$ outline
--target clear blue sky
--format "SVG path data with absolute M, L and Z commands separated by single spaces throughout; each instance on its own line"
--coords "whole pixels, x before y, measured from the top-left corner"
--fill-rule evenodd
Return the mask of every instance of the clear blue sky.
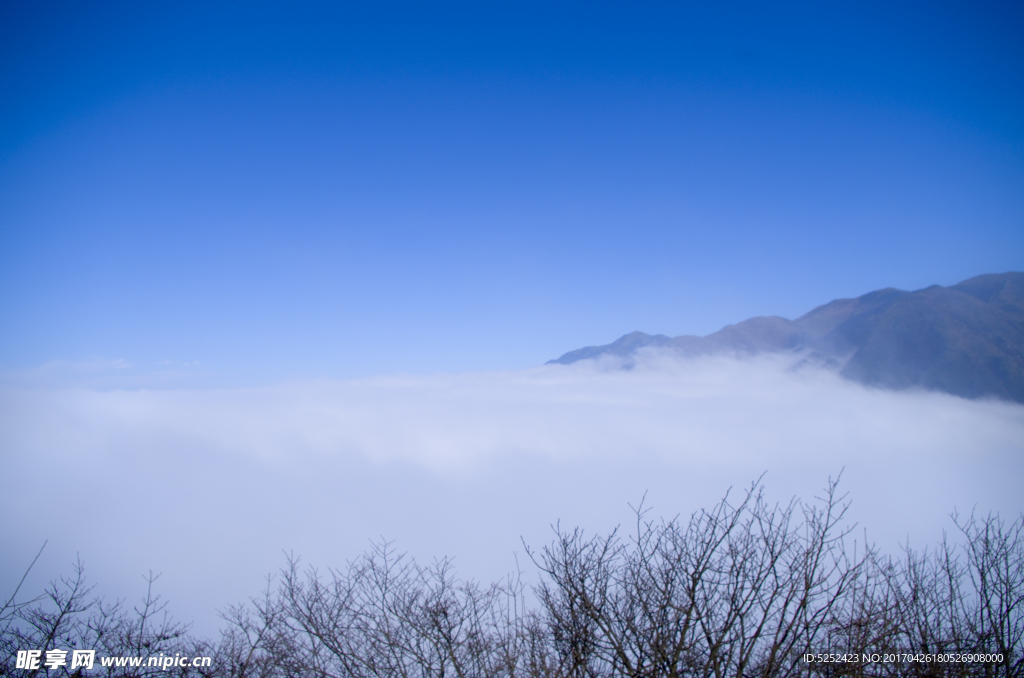
M 821 303 L 887 286 L 916 288 L 1024 266 L 1024 14 L 1016 3 L 580 3 L 368 4 L 338 8 L 332 3 L 6 3 L 0 16 L 0 369 L 21 370 L 54 360 L 121 359 L 144 370 L 161 362 L 191 363 L 244 380 L 521 368 L 632 331 L 704 334 L 756 314 L 796 316 Z

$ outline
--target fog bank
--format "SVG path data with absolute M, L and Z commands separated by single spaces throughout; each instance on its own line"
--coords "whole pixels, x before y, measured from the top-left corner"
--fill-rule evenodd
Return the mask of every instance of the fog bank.
M 464 575 L 491 580 L 519 564 L 529 571 L 520 538 L 537 547 L 547 541 L 553 521 L 601 531 L 630 521 L 630 508 L 645 496 L 657 514 L 668 516 L 710 506 L 730 488 L 744 486 L 764 472 L 770 495 L 780 501 L 794 494 L 809 498 L 841 469 L 859 534 L 891 551 L 905 538 L 922 545 L 939 537 L 953 508 L 1016 514 L 1024 508 L 1019 486 L 1024 473 L 1024 406 L 994 401 L 970 401 L 938 393 L 879 391 L 779 357 L 678 361 L 651 352 L 632 370 L 594 361 L 515 372 L 308 381 L 253 388 L 102 388 L 81 384 L 8 382 L 0 392 L 0 446 L 7 487 L 1 499 L 5 595 L 45 539 L 51 541 L 28 587 L 33 592 L 80 554 L 99 594 L 135 597 L 141 593 L 141 574 L 153 569 L 176 617 L 195 620 L 203 633 L 216 628 L 215 610 L 259 592 L 265 574 L 280 567 L 286 550 L 322 566 L 339 564 L 363 551 L 371 539 L 386 537 L 421 560 L 451 554 Z

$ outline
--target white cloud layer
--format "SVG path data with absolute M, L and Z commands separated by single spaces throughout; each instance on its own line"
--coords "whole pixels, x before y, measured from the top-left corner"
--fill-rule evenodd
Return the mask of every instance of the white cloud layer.
M 491 580 L 512 567 L 521 536 L 533 546 L 545 543 L 556 520 L 601 531 L 630 520 L 629 506 L 648 492 L 648 503 L 665 516 L 711 505 L 731 486 L 744 486 L 764 471 L 770 493 L 781 501 L 794 494 L 808 498 L 841 469 L 853 504 L 850 516 L 867 530 L 868 539 L 890 549 L 908 536 L 919 545 L 937 539 L 953 508 L 1015 514 L 1024 508 L 1019 485 L 1024 475 L 1024 406 L 1001 402 L 969 401 L 938 393 L 874 391 L 818 369 L 791 369 L 791 361 L 777 357 L 680 361 L 649 353 L 634 370 L 591 362 L 514 372 L 313 381 L 243 389 L 108 389 L 16 382 L 0 391 L 0 443 L 7 487 L 0 501 L 6 557 L 1 573 L 8 589 L 44 539 L 52 540 L 35 582 L 62 571 L 78 551 L 103 591 L 134 596 L 146 571 L 164 572 L 161 584 L 178 616 L 197 619 L 200 631 L 214 629 L 214 610 L 258 592 L 263 575 L 279 567 L 283 548 L 321 565 L 340 564 L 363 550 L 370 539 L 385 535 L 421 559 L 453 554 L 464 573 Z

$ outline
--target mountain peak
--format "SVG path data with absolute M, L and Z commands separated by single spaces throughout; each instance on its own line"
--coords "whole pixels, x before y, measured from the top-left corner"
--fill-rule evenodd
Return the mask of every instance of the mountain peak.
M 604 346 L 590 346 L 567 353 L 547 364 L 569 364 L 606 355 L 629 357 L 644 348 L 657 348 L 685 356 L 716 354 L 751 355 L 762 353 L 806 352 L 825 364 L 840 366 L 843 377 L 873 386 L 896 389 L 918 388 L 941 391 L 968 398 L 995 397 L 1024 403 L 1024 272 L 980 275 L 949 287 L 935 285 L 912 292 L 889 288 L 874 291 L 853 299 L 841 299 L 819 306 L 793 321 L 776 316 L 755 317 L 726 327 L 705 337 L 686 335 L 673 338 L 634 331 Z

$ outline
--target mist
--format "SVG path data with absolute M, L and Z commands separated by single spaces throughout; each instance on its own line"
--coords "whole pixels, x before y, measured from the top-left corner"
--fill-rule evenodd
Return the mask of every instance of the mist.
M 9 590 L 45 540 L 48 546 L 25 586 L 33 594 L 80 556 L 98 594 L 132 599 L 144 593 L 143 575 L 152 570 L 173 614 L 207 635 L 217 630 L 217 611 L 257 593 L 290 552 L 320 567 L 340 566 L 366 549 L 372 540 L 387 539 L 422 562 L 451 555 L 463 576 L 492 581 L 519 567 L 529 581 L 532 566 L 523 546 L 542 547 L 556 522 L 598 532 L 629 525 L 642 501 L 653 517 L 689 514 L 762 477 L 772 499 L 810 498 L 840 472 L 855 536 L 892 553 L 906 542 L 924 547 L 952 528 L 950 511 L 1017 514 L 1024 508 L 1019 488 L 1024 472 L 1024 406 L 998 401 L 971 401 L 939 393 L 882 391 L 856 384 L 791 357 L 676 359 L 653 352 L 643 354 L 630 370 L 613 361 L 587 361 L 520 371 L 302 381 L 243 388 L 168 387 L 159 375 L 120 385 L 100 368 L 64 380 L 54 376 L 8 378 L 0 393 L 0 447 L 7 483 L 0 501 L 5 558 L 0 566 Z

